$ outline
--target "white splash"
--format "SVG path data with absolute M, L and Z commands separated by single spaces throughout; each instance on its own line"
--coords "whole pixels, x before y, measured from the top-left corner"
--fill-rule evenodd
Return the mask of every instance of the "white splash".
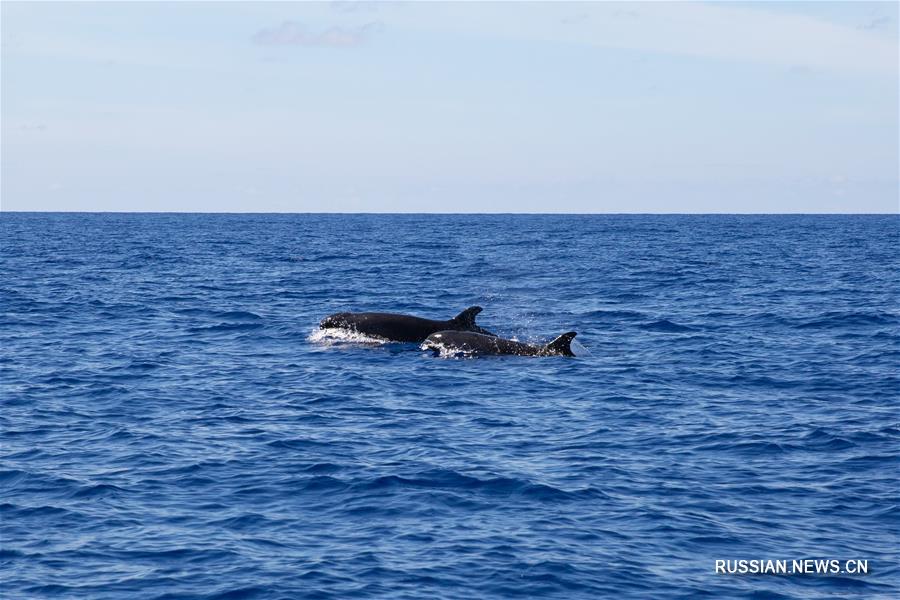
M 424 351 L 428 351 L 436 353 L 436 356 L 442 358 L 470 358 L 474 356 L 474 353 L 465 351 L 457 347 L 448 346 L 431 342 L 424 342 L 420 345 L 420 349 Z
M 343 343 L 366 344 L 372 344 L 379 345 L 388 343 L 392 340 L 375 336 L 366 335 L 353 330 L 341 328 L 329 328 L 325 329 L 315 328 L 306 339 L 311 342 L 328 346 Z
M 576 339 L 573 339 L 570 344 L 570 348 L 576 357 L 593 356 L 589 349 Z

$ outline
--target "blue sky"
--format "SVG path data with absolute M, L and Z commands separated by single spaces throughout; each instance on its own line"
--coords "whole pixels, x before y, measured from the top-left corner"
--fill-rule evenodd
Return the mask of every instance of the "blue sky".
M 269 212 L 898 212 L 900 125 L 898 121 L 898 3 L 667 3 L 370 3 L 350 2 L 46 3 L 2 2 L 2 210 Z

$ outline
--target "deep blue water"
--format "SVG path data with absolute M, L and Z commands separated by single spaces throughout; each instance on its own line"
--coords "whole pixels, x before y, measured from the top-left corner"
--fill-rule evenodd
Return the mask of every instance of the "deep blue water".
M 677 598 L 900 598 L 900 414 L 900 321 L 897 216 L 463 216 L 1 214 L 0 494 L 2 595 L 9 598 Z M 383 310 L 448 319 L 472 303 L 484 306 L 480 325 L 522 340 L 546 340 L 570 329 L 578 330 L 577 357 L 442 359 L 405 344 L 371 345 L 321 341 L 313 334 L 320 318 L 341 310 Z M 715 559 L 802 559 L 867 559 L 869 575 L 716 575 Z

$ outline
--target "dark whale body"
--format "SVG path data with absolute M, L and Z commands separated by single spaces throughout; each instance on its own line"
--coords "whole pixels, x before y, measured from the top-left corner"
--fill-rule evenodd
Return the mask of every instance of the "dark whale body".
M 433 350 L 438 352 L 442 350 L 477 355 L 485 355 L 554 356 L 575 356 L 570 347 L 571 340 L 576 336 L 576 332 L 568 332 L 561 335 L 546 345 L 537 346 L 498 337 L 491 337 L 472 332 L 458 331 L 442 331 L 430 335 L 421 346 L 423 350 Z
M 481 307 L 471 306 L 452 319 L 444 321 L 428 319 L 407 315 L 388 313 L 339 313 L 331 315 L 322 320 L 320 324 L 320 329 L 339 328 L 351 330 L 365 335 L 378 337 L 393 341 L 404 342 L 422 342 L 430 335 L 439 331 L 453 330 L 475 332 L 486 337 L 495 335 L 475 324 L 475 316 L 482 311 Z

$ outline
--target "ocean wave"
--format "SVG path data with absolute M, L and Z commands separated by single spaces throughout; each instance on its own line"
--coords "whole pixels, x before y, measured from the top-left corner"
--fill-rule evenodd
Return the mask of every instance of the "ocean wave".
M 692 597 L 900 596 L 895 574 L 900 423 L 896 417 L 900 339 L 894 295 L 897 217 L 580 216 L 202 215 L 42 215 L 0 214 L 0 239 L 10 240 L 0 264 L 0 554 L 7 597 L 171 598 L 197 600 L 214 598 L 489 597 L 617 598 Z M 531 334 L 576 328 L 590 351 L 571 361 L 526 359 L 432 360 L 414 344 L 395 344 L 345 331 L 310 329 L 338 306 L 449 316 L 472 304 L 484 306 L 485 326 L 536 343 Z M 718 557 L 804 557 L 812 548 L 824 556 L 869 558 L 870 574 L 859 578 L 721 578 L 711 568 Z
M 692 332 L 697 330 L 692 327 L 676 323 L 667 319 L 660 319 L 658 320 L 638 325 L 639 328 L 644 330 L 669 333 Z
M 253 312 L 245 311 L 226 311 L 228 312 L 214 313 L 213 318 L 222 319 L 233 321 L 257 321 L 262 319 L 262 317 Z
M 71 494 L 72 498 L 84 499 L 95 499 L 101 497 L 114 496 L 119 495 L 125 492 L 123 488 L 110 484 L 95 484 L 91 485 L 82 486 Z
M 567 491 L 550 485 L 534 483 L 524 479 L 500 477 L 481 479 L 450 470 L 432 470 L 409 477 L 394 475 L 387 475 L 352 483 L 352 489 L 357 492 L 366 492 L 376 490 L 399 488 L 404 489 L 430 489 L 445 490 L 511 497 L 515 496 L 542 501 L 556 501 L 591 498 L 598 499 L 605 497 L 603 493 L 591 487 L 572 491 Z
M 241 322 L 237 323 L 221 323 L 216 325 L 200 327 L 192 327 L 187 329 L 188 332 L 194 334 L 229 332 L 236 332 L 256 330 L 264 327 L 264 323 L 250 322 Z
M 638 311 L 615 309 L 611 309 L 607 310 L 597 310 L 582 314 L 582 318 L 596 319 L 604 321 L 634 320 L 647 318 L 647 314 Z
M 834 311 L 829 311 L 816 316 L 798 321 L 794 326 L 798 329 L 839 328 L 850 327 L 895 326 L 900 325 L 900 316 L 886 312 Z

